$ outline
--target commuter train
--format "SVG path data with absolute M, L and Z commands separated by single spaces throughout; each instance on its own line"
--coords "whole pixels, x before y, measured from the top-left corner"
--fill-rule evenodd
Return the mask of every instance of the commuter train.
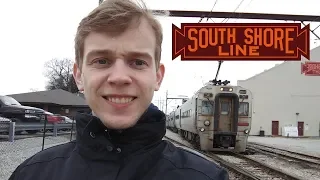
M 200 89 L 189 99 L 179 106 L 167 116 L 166 122 L 167 128 L 172 130 L 176 133 L 178 133 L 185 139 L 193 143 L 200 149 L 206 151 L 224 151 L 245 152 L 246 149 L 248 136 L 251 128 L 252 108 L 252 94 L 250 90 L 237 86 L 228 86 L 229 81 L 226 83 L 218 85 L 214 83 L 209 83 Z

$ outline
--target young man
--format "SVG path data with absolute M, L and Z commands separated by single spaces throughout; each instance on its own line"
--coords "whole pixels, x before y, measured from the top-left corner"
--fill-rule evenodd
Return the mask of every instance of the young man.
M 11 176 L 10 180 L 83 180 L 87 179 L 98 180 L 102 179 L 133 180 L 158 180 L 162 179 L 205 180 L 213 179 L 222 180 L 228 179 L 228 172 L 217 165 L 190 152 L 176 147 L 169 142 L 161 140 L 165 134 L 165 114 L 151 103 L 154 92 L 159 89 L 164 76 L 165 68 L 160 62 L 161 56 L 162 33 L 161 26 L 151 13 L 147 12 L 143 6 L 141 7 L 128 0 L 107 0 L 85 17 L 80 23 L 75 40 L 76 63 L 74 65 L 74 76 L 79 90 L 84 91 L 86 100 L 92 110 L 92 114 L 78 114 L 76 118 L 77 124 L 77 141 L 50 148 L 38 153 L 21 164 Z

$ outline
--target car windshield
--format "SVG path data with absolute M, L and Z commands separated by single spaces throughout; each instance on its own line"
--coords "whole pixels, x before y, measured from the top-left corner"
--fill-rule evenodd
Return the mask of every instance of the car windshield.
M 0 96 L 0 100 L 6 105 L 22 105 L 20 103 L 13 98 L 8 96 L 2 96 L 1 98 Z

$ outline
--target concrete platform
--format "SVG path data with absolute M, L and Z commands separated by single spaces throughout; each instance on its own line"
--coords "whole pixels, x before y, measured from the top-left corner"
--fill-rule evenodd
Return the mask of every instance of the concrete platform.
M 253 136 L 249 136 L 248 141 L 251 142 L 258 143 L 266 145 L 275 147 L 277 148 L 289 150 L 301 153 L 309 154 L 311 155 L 320 157 L 320 138 L 295 138 L 275 137 L 265 137 Z

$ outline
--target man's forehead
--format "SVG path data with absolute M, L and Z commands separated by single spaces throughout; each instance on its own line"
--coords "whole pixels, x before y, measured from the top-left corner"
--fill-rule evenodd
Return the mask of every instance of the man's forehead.
M 115 53 L 119 54 L 120 53 L 128 55 L 148 55 L 152 57 L 154 53 L 156 45 L 156 41 L 153 34 L 149 32 L 133 32 L 128 34 L 124 34 L 117 36 L 112 36 L 105 33 L 98 33 L 94 32 L 89 34 L 84 43 L 84 58 L 93 55 L 110 54 L 110 55 Z

